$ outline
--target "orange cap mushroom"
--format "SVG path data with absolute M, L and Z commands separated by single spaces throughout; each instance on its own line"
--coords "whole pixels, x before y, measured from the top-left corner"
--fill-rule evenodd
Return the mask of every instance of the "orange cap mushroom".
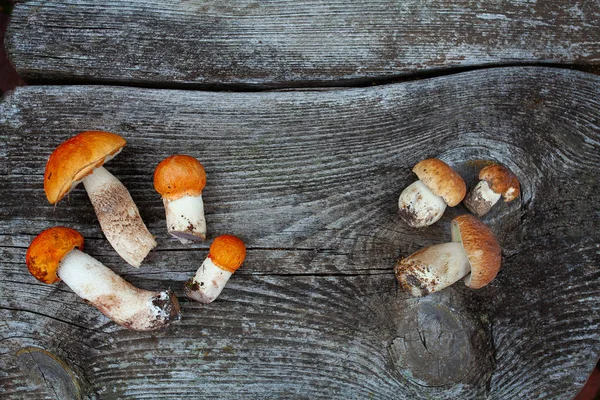
M 209 303 L 215 300 L 221 292 L 229 279 L 234 272 L 239 269 L 245 258 L 246 254 L 246 248 L 242 240 L 235 236 L 231 235 L 222 235 L 215 239 L 209 249 L 209 255 L 198 270 L 193 278 L 189 279 L 185 286 L 185 291 L 187 296 L 192 299 L 204 303 Z
M 154 174 L 154 186 L 157 192 L 163 197 L 171 201 L 176 200 L 184 196 L 200 196 L 206 184 L 206 174 L 203 165 L 195 158 L 188 155 L 173 155 L 160 162 L 156 168 Z
M 92 173 L 94 169 L 100 166 L 120 152 L 126 143 L 125 139 L 116 134 L 102 131 L 85 131 L 67 140 L 58 146 L 51 154 L 46 165 L 44 177 L 44 189 L 48 200 L 52 205 L 59 201 L 84 178 Z
M 166 326 L 179 317 L 179 303 L 171 291 L 151 292 L 134 287 L 94 258 L 81 251 L 84 240 L 80 233 L 72 229 L 64 227 L 54 227 L 41 232 L 31 243 L 26 254 L 26 263 L 29 270 L 36 279 L 49 284 L 62 280 L 78 295 L 115 322 L 129 329 L 145 331 L 158 329 Z
M 202 191 L 206 184 L 206 175 L 203 165 L 196 159 L 188 155 L 175 155 L 165 159 L 159 163 L 154 172 L 154 186 L 156 190 L 162 197 L 166 215 L 167 228 L 169 233 L 185 244 L 195 241 L 204 240 L 206 236 L 206 223 L 202 195 Z
M 61 226 L 57 226 L 43 231 L 33 240 L 28 249 L 26 255 L 26 264 L 31 274 L 40 281 L 47 284 L 51 284 L 60 281 L 57 272 L 61 260 L 74 248 L 83 249 L 84 239 L 80 233 L 73 229 Z

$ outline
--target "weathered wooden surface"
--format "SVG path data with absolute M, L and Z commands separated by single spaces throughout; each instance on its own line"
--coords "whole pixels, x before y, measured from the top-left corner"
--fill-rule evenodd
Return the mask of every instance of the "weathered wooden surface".
M 231 84 L 265 87 L 369 81 L 422 72 L 474 66 L 523 63 L 554 63 L 584 65 L 600 65 L 600 2 L 583 0 L 509 1 L 439 0 L 428 1 L 346 0 L 233 1 L 215 0 L 164 1 L 158 0 L 117 1 L 45 0 L 41 1 L 20 1 L 14 10 L 7 43 L 12 60 L 23 77 L 30 80 L 46 80 L 166 85 L 180 84 L 197 85 Z
M 66 398 L 70 395 L 105 398 L 407 398 L 566 399 L 580 389 L 600 354 L 599 185 L 600 161 L 600 78 L 589 74 L 547 68 L 510 68 L 471 72 L 421 81 L 359 89 L 246 93 L 216 93 L 106 87 L 24 87 L 3 99 L 0 110 L 0 397 Z M 397 196 L 415 178 L 409 170 L 416 161 L 435 155 L 456 166 L 472 184 L 480 159 L 506 163 L 520 178 L 524 196 L 513 203 L 497 205 L 484 219 L 497 234 L 503 248 L 503 270 L 489 287 L 473 292 L 461 283 L 419 301 L 399 292 L 392 270 L 395 260 L 423 246 L 449 240 L 449 219 L 465 210 L 460 206 L 447 212 L 439 224 L 420 230 L 409 229 L 397 216 Z M 64 284 L 49 287 L 34 280 L 28 273 L 23 259 L 30 240 L 43 229 L 60 223 L 83 231 L 88 252 L 138 286 L 148 289 L 171 287 L 181 299 L 183 320 L 155 333 L 135 333 L 120 328 L 78 299 Z M 107 167 L 127 185 L 152 233 L 157 234 L 158 248 L 138 271 L 126 265 L 103 239 L 84 189 L 78 189 L 55 208 L 46 202 L 41 183 L 46 158 L 59 142 L 84 129 L 104 129 L 124 135 L 129 145 Z M 205 306 L 183 299 L 183 285 L 204 259 L 209 242 L 188 248 L 166 236 L 162 203 L 152 187 L 152 170 L 162 158 L 181 151 L 201 159 L 209 176 L 204 194 L 210 240 L 222 233 L 236 233 L 248 243 L 248 259 L 215 303 Z

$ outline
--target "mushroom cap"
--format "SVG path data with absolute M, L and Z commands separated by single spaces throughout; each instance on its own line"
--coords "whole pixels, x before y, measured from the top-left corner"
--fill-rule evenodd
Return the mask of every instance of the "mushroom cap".
M 246 255 L 246 249 L 242 240 L 235 236 L 231 235 L 223 235 L 216 238 L 211 245 L 209 251 L 209 257 L 215 265 L 222 269 L 233 273 L 240 267 L 244 260 Z
M 466 285 L 474 289 L 478 289 L 484 287 L 496 277 L 501 265 L 501 249 L 494 234 L 490 228 L 473 215 L 465 214 L 457 217 L 451 222 L 452 242 L 461 242 L 466 253 L 471 267 L 471 272 L 465 280 Z
M 436 195 L 443 198 L 449 207 L 453 207 L 460 203 L 463 199 L 466 193 L 466 185 L 462 177 L 455 172 L 451 167 L 441 160 L 435 158 L 431 158 L 420 161 L 416 164 L 412 170 L 423 183 Z
M 77 231 L 68 227 L 57 226 L 45 230 L 38 235 L 31 243 L 26 254 L 26 263 L 30 272 L 35 278 L 44 283 L 51 284 L 61 280 L 56 274 L 61 261 L 69 252 L 75 248 L 83 249 L 84 237 Z
M 206 174 L 203 165 L 195 158 L 188 155 L 173 155 L 160 162 L 156 168 L 154 174 L 154 185 L 155 189 L 162 197 L 172 201 L 180 198 L 184 196 L 200 196 L 206 184 Z
M 92 173 L 94 169 L 103 165 L 105 161 L 118 153 L 126 144 L 126 140 L 117 134 L 100 131 L 86 131 L 68 139 L 58 146 L 51 154 L 46 165 L 44 177 L 44 189 L 48 200 L 52 205 L 60 200 L 81 180 Z
M 509 202 L 517 198 L 520 193 L 520 185 L 517 177 L 510 169 L 500 164 L 495 163 L 481 169 L 479 175 L 479 180 L 485 180 L 494 192 L 503 196 L 505 202 Z

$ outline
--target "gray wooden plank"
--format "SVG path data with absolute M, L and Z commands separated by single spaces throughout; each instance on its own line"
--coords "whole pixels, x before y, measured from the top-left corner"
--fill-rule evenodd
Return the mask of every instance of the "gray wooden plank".
M 29 393 L 43 398 L 78 393 L 87 398 L 443 398 L 571 398 L 581 387 L 600 354 L 599 185 L 600 153 L 600 76 L 549 68 L 500 68 L 377 87 L 322 91 L 288 91 L 245 93 L 178 91 L 96 86 L 20 87 L 0 102 L 0 388 L 3 398 L 20 398 Z M 415 231 L 404 225 L 397 214 L 397 196 L 414 178 L 410 170 L 415 161 L 437 155 L 456 167 L 472 185 L 481 159 L 492 159 L 508 165 L 520 178 L 523 192 L 521 200 L 496 206 L 484 219 L 497 234 L 503 249 L 503 268 L 492 285 L 475 292 L 460 284 L 422 300 L 411 299 L 399 290 L 391 270 L 396 259 L 427 245 L 448 240 L 450 218 L 466 211 L 462 206 L 449 210 L 437 225 Z M 182 301 L 183 319 L 162 332 L 138 333 L 121 329 L 78 299 L 65 285 L 44 286 L 29 276 L 23 261 L 28 242 L 42 229 L 58 224 L 74 227 L 86 236 L 88 252 L 135 284 L 146 289 L 172 288 Z M 46 159 L 56 144 L 84 129 L 104 129 L 124 135 L 129 144 L 107 167 L 129 187 L 151 232 L 157 236 L 158 248 L 138 271 L 126 265 L 103 239 L 83 189 L 77 189 L 55 208 L 46 202 L 41 183 Z M 206 255 L 208 243 L 186 247 L 166 236 L 162 203 L 152 187 L 152 169 L 163 157 L 179 152 L 189 153 L 204 162 L 208 177 L 205 198 L 209 240 L 222 233 L 237 233 L 248 244 L 248 259 L 215 303 L 205 306 L 182 299 L 183 285 Z
M 540 2 L 520 0 L 498 1 L 419 1 L 356 0 L 216 1 L 197 0 L 177 1 L 140 0 L 128 1 L 51 0 L 47 1 L 20 1 L 15 8 L 7 39 L 8 52 L 18 71 L 25 79 L 40 81 L 118 82 L 142 85 L 234 85 L 262 87 L 355 83 L 419 73 L 487 65 L 534 63 L 598 66 L 600 62 L 600 2 L 552 0 Z

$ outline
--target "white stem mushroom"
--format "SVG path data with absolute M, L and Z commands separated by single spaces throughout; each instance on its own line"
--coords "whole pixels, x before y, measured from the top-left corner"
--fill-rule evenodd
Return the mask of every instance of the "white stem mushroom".
M 119 180 L 101 166 L 119 153 L 125 144 L 125 140 L 118 135 L 109 132 L 90 131 L 79 134 L 67 140 L 57 147 L 48 159 L 44 177 L 44 188 L 50 204 L 56 204 L 82 180 L 96 212 L 101 227 L 109 242 L 121 257 L 134 267 L 139 267 L 146 256 L 156 245 L 153 235 L 149 232 L 140 215 L 138 209 L 126 188 Z
M 230 235 L 223 235 L 216 238 L 211 245 L 209 251 L 209 255 L 198 270 L 193 278 L 189 279 L 184 288 L 187 296 L 196 301 L 207 304 L 215 300 L 222 291 L 231 276 L 241 265 L 245 259 L 246 251 L 244 243 L 237 237 Z
M 480 171 L 478 184 L 469 192 L 464 201 L 465 207 L 475 214 L 480 217 L 488 213 L 501 197 L 504 197 L 504 201 L 508 202 L 512 201 L 518 197 L 520 193 L 520 185 L 517 177 L 507 168 L 502 165 L 494 163 L 485 167 Z
M 449 166 L 439 159 L 431 158 L 419 162 L 413 167 L 413 171 L 420 179 L 404 189 L 399 198 L 398 204 L 401 218 L 411 227 L 422 227 L 430 225 L 439 220 L 443 214 L 447 205 L 452 207 L 460 203 L 466 192 L 466 186 L 461 177 Z
M 452 220 L 452 242 L 430 246 L 415 253 L 399 262 L 395 268 L 395 274 L 401 286 L 413 296 L 418 297 L 442 290 L 464 277 L 466 285 L 475 289 L 483 287 L 494 279 L 500 267 L 501 257 L 501 250 L 493 233 L 488 227 L 472 215 L 462 215 Z
M 206 239 L 206 223 L 202 195 L 202 191 L 206 184 L 206 176 L 204 168 L 198 160 L 188 155 L 175 155 L 165 159 L 159 163 L 154 172 L 154 186 L 156 190 L 162 197 L 166 215 L 167 231 L 182 243 L 186 244 Z
M 170 290 L 155 292 L 139 289 L 130 284 L 94 258 L 76 248 L 83 248 L 83 237 L 75 230 L 63 227 L 54 227 L 40 233 L 32 242 L 27 252 L 26 258 L 28 269 L 35 278 L 45 283 L 55 283 L 62 279 L 77 295 L 100 310 L 106 316 L 118 324 L 132 330 L 143 331 L 155 330 L 166 326 L 179 317 L 179 305 L 177 299 Z

